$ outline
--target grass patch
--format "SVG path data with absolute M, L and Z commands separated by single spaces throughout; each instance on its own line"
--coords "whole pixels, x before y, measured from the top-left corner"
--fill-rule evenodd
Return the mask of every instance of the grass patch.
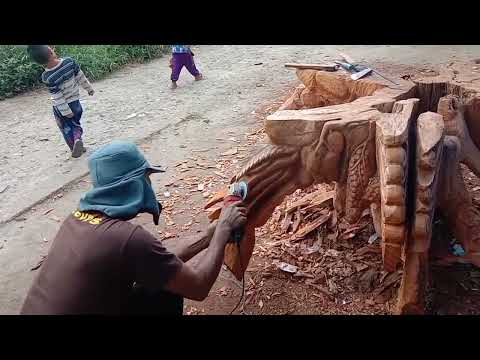
M 56 45 L 55 48 L 58 55 L 63 57 L 70 56 L 78 62 L 89 80 L 93 81 L 99 79 L 129 63 L 144 62 L 159 56 L 169 51 L 169 45 Z M 43 68 L 32 62 L 26 51 L 26 46 L 4 45 L 0 45 L 0 99 L 13 96 L 16 94 L 29 90 L 37 86 L 41 83 L 40 78 Z

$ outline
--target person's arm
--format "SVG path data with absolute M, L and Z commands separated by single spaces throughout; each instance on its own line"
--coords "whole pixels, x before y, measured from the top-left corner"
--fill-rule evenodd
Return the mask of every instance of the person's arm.
M 216 229 L 205 256 L 194 266 L 184 263 L 172 278 L 166 283 L 165 290 L 193 300 L 202 301 L 207 297 L 220 271 L 224 256 L 225 246 L 230 238 L 232 230 L 244 225 L 246 221 L 246 210 L 239 201 L 223 209 Z
M 167 250 L 160 241 L 140 226 L 136 226 L 123 248 L 124 265 L 132 274 L 133 280 L 140 285 L 152 291 L 165 290 L 193 300 L 203 300 L 208 294 L 220 271 L 223 259 L 225 246 L 231 235 L 232 230 L 244 224 L 246 220 L 246 209 L 237 203 L 223 209 L 212 239 L 205 254 L 195 266 L 183 262 L 172 252 Z M 187 251 L 180 256 L 188 257 Z
M 186 262 L 208 247 L 214 234 L 218 221 L 216 221 L 208 226 L 207 230 L 202 233 L 201 235 L 194 238 L 181 243 L 169 250 L 177 256 L 182 262 Z
M 91 84 L 78 64 L 75 61 L 75 78 L 76 80 L 89 95 L 93 95 L 94 94 L 94 90 Z

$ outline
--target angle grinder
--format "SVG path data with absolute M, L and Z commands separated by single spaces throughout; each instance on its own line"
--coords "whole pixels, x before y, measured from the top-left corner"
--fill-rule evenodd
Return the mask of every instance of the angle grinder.
M 224 199 L 224 207 L 232 203 L 240 201 L 244 201 L 247 197 L 248 189 L 248 184 L 242 180 L 241 182 L 230 184 L 227 195 Z M 234 229 L 232 232 L 231 242 L 236 242 L 238 245 L 243 237 L 244 231 L 243 227 L 238 229 Z
M 230 184 L 227 195 L 224 199 L 224 207 L 232 203 L 240 201 L 244 201 L 247 197 L 248 189 L 248 184 L 242 180 L 241 182 Z M 238 248 L 238 253 L 240 268 L 242 268 L 240 249 L 240 241 L 242 240 L 244 233 L 244 228 L 242 227 L 233 230 L 229 241 L 230 243 L 234 242 Z M 236 310 L 244 298 L 245 292 L 245 275 L 242 278 L 242 294 L 238 302 L 235 307 L 231 310 L 230 315 Z M 244 303 L 243 309 L 245 305 Z

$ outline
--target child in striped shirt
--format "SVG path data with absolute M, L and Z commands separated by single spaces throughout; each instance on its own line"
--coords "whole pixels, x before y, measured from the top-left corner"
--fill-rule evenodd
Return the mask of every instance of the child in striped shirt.
M 196 81 L 200 81 L 203 77 L 196 67 L 193 57 L 194 55 L 191 50 L 189 45 L 172 45 L 172 56 L 170 60 L 170 66 L 172 70 L 171 79 L 172 83 L 171 85 L 171 89 L 177 88 L 177 81 L 179 77 L 181 70 L 185 66 L 190 73 L 190 74 L 194 76 Z
M 41 77 L 42 81 L 48 88 L 52 95 L 53 105 L 53 112 L 58 126 L 64 138 L 72 153 L 72 157 L 77 158 L 81 156 L 86 150 L 83 145 L 82 138 L 83 130 L 80 123 L 83 110 L 79 100 L 79 84 L 87 91 L 89 95 L 93 95 L 94 91 L 90 83 L 77 63 L 71 57 L 59 58 L 53 49 L 46 45 L 32 45 L 28 47 L 28 52 L 32 59 L 44 67 L 45 69 Z

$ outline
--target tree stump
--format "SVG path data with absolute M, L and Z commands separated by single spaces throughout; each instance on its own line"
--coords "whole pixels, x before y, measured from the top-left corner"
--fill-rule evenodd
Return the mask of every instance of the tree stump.
M 245 202 L 248 210 L 248 219 L 244 238 L 240 244 L 240 254 L 236 246 L 227 245 L 225 263 L 238 279 L 242 278 L 252 254 L 255 240 L 255 228 L 263 225 L 287 195 L 314 184 L 335 182 L 336 194 L 334 198 L 335 208 L 349 223 L 355 223 L 365 209 L 371 208 L 376 230 L 382 238 L 383 268 L 388 271 L 404 270 L 398 301 L 397 313 L 422 313 L 424 308 L 424 291 L 428 277 L 429 254 L 432 238 L 432 222 L 435 211 L 440 211 L 446 216 L 449 226 L 467 251 L 464 257 L 446 255 L 446 260 L 468 262 L 480 266 L 480 217 L 465 187 L 459 165 L 464 163 L 479 177 L 480 169 L 480 78 L 476 79 L 467 71 L 467 65 L 457 64 L 441 70 L 438 76 L 411 81 L 399 80 L 399 87 L 364 79 L 354 81 L 344 74 L 310 70 L 297 70 L 297 75 L 302 83 L 276 113 L 266 117 L 265 128 L 269 142 L 261 151 L 253 155 L 231 181 L 243 180 L 249 184 L 249 194 Z M 210 207 L 223 198 L 219 196 L 205 207 Z M 212 220 L 220 215 L 218 211 L 213 213 Z

